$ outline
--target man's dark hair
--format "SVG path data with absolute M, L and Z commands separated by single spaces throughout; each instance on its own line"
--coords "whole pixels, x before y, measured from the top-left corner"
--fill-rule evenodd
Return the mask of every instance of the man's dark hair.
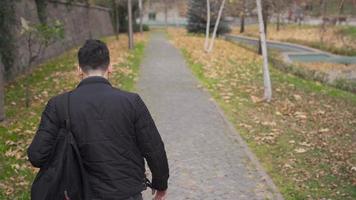
M 109 50 L 106 44 L 100 40 L 96 40 L 90 39 L 91 40 L 87 40 L 85 44 L 79 49 L 78 54 L 78 59 L 80 68 L 85 72 L 87 72 L 91 70 L 97 70 L 99 69 L 104 71 L 108 68 L 110 61 Z

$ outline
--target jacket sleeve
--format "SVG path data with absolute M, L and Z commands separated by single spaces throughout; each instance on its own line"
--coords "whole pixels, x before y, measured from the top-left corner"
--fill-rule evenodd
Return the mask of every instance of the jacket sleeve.
M 41 168 L 47 161 L 54 145 L 59 128 L 59 121 L 56 112 L 54 101 L 53 97 L 51 100 L 49 100 L 42 114 L 40 124 L 36 133 L 27 151 L 28 156 L 29 160 L 34 167 Z
M 154 122 L 146 106 L 142 100 L 139 95 L 136 96 L 135 113 L 135 129 L 138 145 L 142 155 L 144 156 L 152 173 L 152 187 L 158 190 L 162 191 L 167 189 L 167 185 L 169 174 L 169 170 L 167 158 L 163 142 Z

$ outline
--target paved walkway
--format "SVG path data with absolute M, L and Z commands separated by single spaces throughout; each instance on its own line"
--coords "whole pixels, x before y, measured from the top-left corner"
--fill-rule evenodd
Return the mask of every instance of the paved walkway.
M 187 67 L 182 56 L 178 50 L 170 44 L 162 32 L 154 32 L 146 49 L 145 56 L 141 69 L 140 79 L 138 85 L 138 91 L 144 99 L 154 118 L 165 143 L 170 167 L 170 172 L 168 200 L 195 199 L 199 200 L 208 199 L 249 200 L 260 199 L 280 199 L 280 194 L 274 191 L 274 186 L 269 177 L 261 170 L 255 169 L 260 167 L 239 136 L 223 116 L 221 111 L 206 92 L 197 87 L 198 83 Z M 147 190 L 144 194 L 145 199 L 152 199 Z

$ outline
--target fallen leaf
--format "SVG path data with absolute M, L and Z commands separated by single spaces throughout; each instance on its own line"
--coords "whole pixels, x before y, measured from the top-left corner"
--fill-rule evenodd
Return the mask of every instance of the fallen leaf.
M 294 150 L 296 151 L 294 152 L 299 153 L 305 153 L 307 150 L 303 148 L 298 148 Z

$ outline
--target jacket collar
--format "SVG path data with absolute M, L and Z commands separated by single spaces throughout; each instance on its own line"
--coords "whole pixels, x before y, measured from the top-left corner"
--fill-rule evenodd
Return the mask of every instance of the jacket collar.
M 107 84 L 111 86 L 110 82 L 105 78 L 100 76 L 90 76 L 92 77 L 88 77 L 84 79 L 79 83 L 77 87 L 83 86 L 84 85 L 96 83 Z

